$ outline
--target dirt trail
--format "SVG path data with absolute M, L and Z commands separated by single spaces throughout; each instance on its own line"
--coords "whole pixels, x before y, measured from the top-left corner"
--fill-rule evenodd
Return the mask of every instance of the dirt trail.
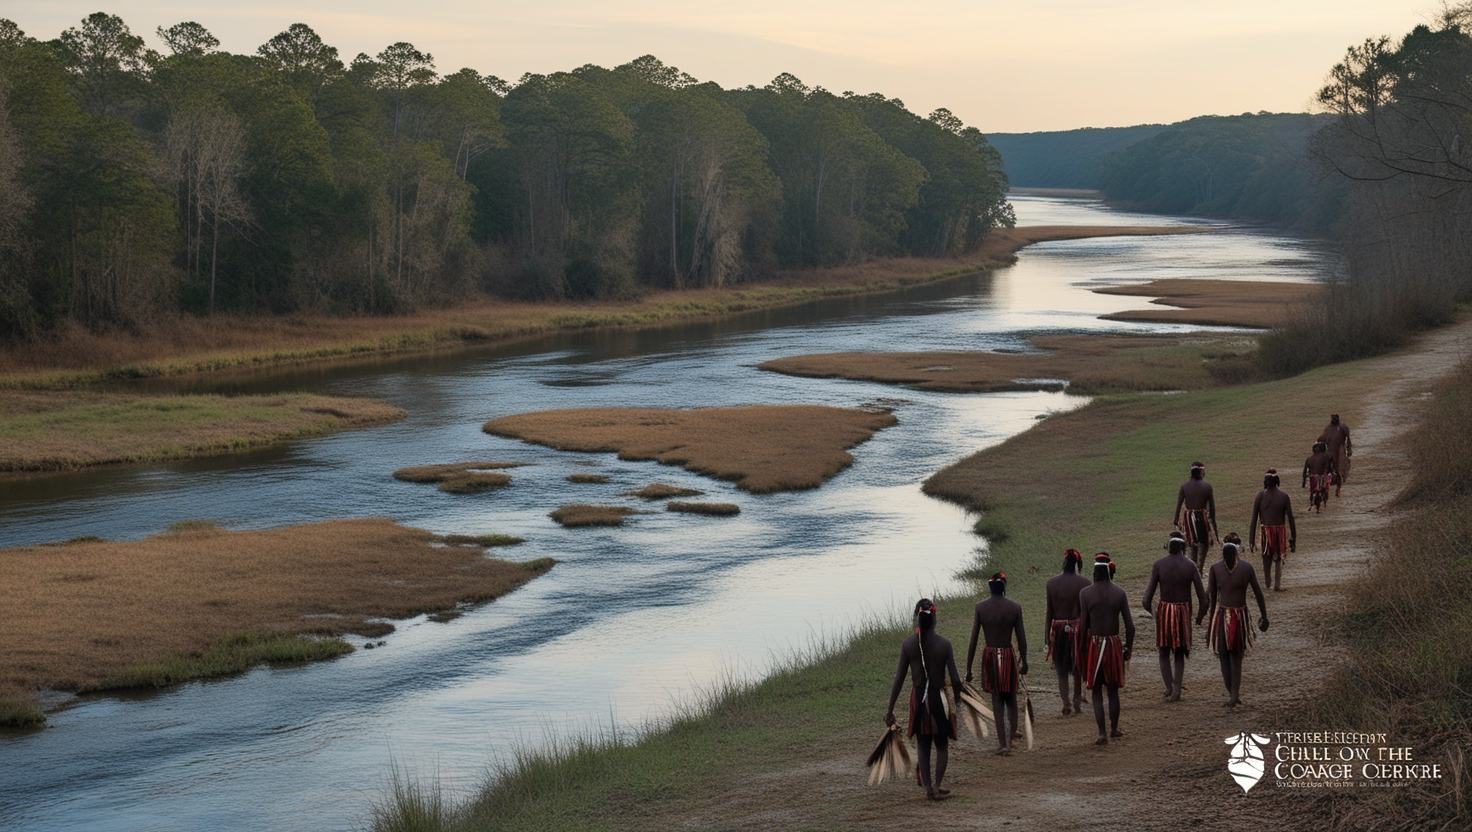
M 1398 440 L 1438 380 L 1472 352 L 1471 320 L 1427 334 L 1411 350 L 1370 361 L 1383 386 L 1365 392 L 1358 423 L 1350 423 L 1356 453 L 1352 479 L 1322 515 L 1299 516 L 1300 553 L 1288 556 L 1281 593 L 1267 592 L 1271 625 L 1244 662 L 1243 707 L 1228 711 L 1215 656 L 1206 648 L 1200 627 L 1186 671 L 1186 691 L 1181 703 L 1165 703 L 1153 644 L 1154 624 L 1138 608 L 1144 580 L 1123 583 L 1136 612 L 1137 653 L 1122 701 L 1122 739 L 1097 748 L 1092 714 L 1062 717 L 1053 674 L 1037 647 L 1031 651 L 1038 749 L 1001 758 L 967 734 L 952 745 L 947 784 L 954 794 L 948 803 L 929 803 L 911 782 L 866 787 L 861 762 L 879 732 L 879 715 L 855 714 L 856 729 L 819 749 L 815 760 L 740 780 L 668 820 L 683 828 L 892 829 L 914 826 L 970 829 L 1009 826 L 1020 829 L 1326 829 L 1328 819 L 1309 807 L 1318 790 L 1275 789 L 1270 777 L 1245 796 L 1227 774 L 1227 738 L 1243 731 L 1293 730 L 1277 718 L 1316 692 L 1329 668 L 1344 655 L 1323 623 L 1342 605 L 1342 582 L 1368 560 L 1391 519 L 1389 504 L 1409 471 Z M 1284 478 L 1299 512 L 1307 508 L 1294 471 Z M 953 624 L 947 634 L 963 653 L 965 636 Z M 1233 528 L 1237 518 L 1223 518 L 1223 533 Z M 1040 612 L 1028 610 L 1028 624 L 1034 626 Z

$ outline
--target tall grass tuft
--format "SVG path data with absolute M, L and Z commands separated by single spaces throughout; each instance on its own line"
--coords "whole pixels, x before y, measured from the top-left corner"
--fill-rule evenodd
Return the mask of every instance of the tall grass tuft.
M 46 721 L 45 715 L 35 703 L 31 701 L 0 697 L 0 728 L 16 728 L 21 729 L 38 728 L 44 725 Z
M 391 770 L 391 791 L 388 800 L 374 803 L 369 807 L 373 832 L 438 832 L 449 829 L 455 813 L 437 777 L 431 777 L 424 781 L 412 778 L 408 771 L 402 771 L 396 763 Z
M 241 672 L 261 664 L 293 664 L 332 658 L 351 652 L 353 647 L 340 639 L 271 633 L 234 633 L 221 638 L 201 654 L 174 654 L 136 664 L 88 688 L 94 690 L 147 687 L 162 687 L 193 679 L 212 678 Z

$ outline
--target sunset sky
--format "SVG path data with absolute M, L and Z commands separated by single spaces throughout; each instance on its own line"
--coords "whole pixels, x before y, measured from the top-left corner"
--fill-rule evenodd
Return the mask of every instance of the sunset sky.
M 12 19 L 31 36 L 48 40 L 97 8 L 118 15 L 156 47 L 155 27 L 192 19 L 209 28 L 229 51 L 248 52 L 293 22 L 306 22 L 348 59 L 359 52 L 375 53 L 391 42 L 405 40 L 434 55 L 441 72 L 467 66 L 513 81 L 527 71 L 543 73 L 590 63 L 612 66 L 649 52 L 699 78 L 729 86 L 763 85 L 779 72 L 791 72 L 812 86 L 898 96 L 919 113 L 943 106 L 986 132 L 1014 132 L 1175 121 L 1203 114 L 1306 110 L 1319 83 L 1349 45 L 1382 34 L 1397 37 L 1436 16 L 1436 3 L 1401 0 L 1237 0 L 1227 3 L 1192 0 L 932 0 L 904 3 L 863 0 L 761 0 L 716 4 L 670 0 L 540 0 L 529 2 L 441 0 L 309 0 L 305 2 L 210 2 L 7 0 L 0 15 Z

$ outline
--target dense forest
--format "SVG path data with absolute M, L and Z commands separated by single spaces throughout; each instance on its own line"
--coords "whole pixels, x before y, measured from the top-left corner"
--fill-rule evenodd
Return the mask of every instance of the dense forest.
M 784 74 L 765 87 L 724 90 L 646 56 L 612 69 L 591 66 L 507 82 L 467 69 L 441 76 L 430 55 L 405 42 L 346 61 L 304 24 L 294 24 L 249 55 L 230 54 L 197 22 L 156 30 L 168 54 L 154 51 L 117 16 L 97 12 L 46 43 L 0 19 L 0 335 L 34 332 L 67 320 L 94 327 L 133 326 L 176 312 L 382 312 L 484 292 L 535 297 L 609 297 L 644 287 L 720 286 L 784 268 L 845 264 L 885 255 L 954 255 L 975 249 L 991 228 L 1013 223 L 999 156 L 982 135 L 943 109 L 923 118 L 883 95 L 834 94 Z
M 1024 133 L 986 133 L 987 140 L 1002 156 L 1005 171 L 1012 187 L 1102 190 L 1102 165 L 1106 156 L 1117 149 L 1148 139 L 1167 129 L 1165 124 L 1108 128 L 1083 128 L 1071 130 Z

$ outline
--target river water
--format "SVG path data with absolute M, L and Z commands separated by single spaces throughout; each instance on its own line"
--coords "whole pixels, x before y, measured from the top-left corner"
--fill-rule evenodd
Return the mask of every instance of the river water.
M 385 399 L 409 411 L 400 423 L 229 457 L 0 483 L 0 546 L 82 537 L 138 539 L 185 519 L 209 519 L 238 530 L 353 516 L 383 516 L 440 533 L 508 533 L 527 538 L 508 558 L 555 557 L 559 565 L 518 591 L 447 623 L 400 621 L 384 647 L 305 667 L 272 669 L 140 695 L 59 698 L 44 731 L 0 733 L 0 828 L 11 830 L 360 829 L 371 801 L 381 798 L 394 764 L 463 792 L 480 783 L 496 754 L 552 736 L 646 725 L 723 679 L 758 679 L 791 653 L 870 619 L 907 608 L 918 595 L 960 590 L 956 573 L 985 551 L 962 510 L 921 495 L 921 480 L 943 466 L 1026 429 L 1039 416 L 1083 403 L 1058 391 L 949 396 L 858 382 L 792 378 L 753 369 L 762 361 L 787 355 L 844 350 L 1019 349 L 1036 332 L 1162 332 L 1187 328 L 1102 321 L 1098 315 L 1138 307 L 1142 299 L 1092 294 L 1090 286 L 1171 277 L 1302 281 L 1322 277 L 1328 262 L 1316 244 L 1260 229 L 1234 228 L 1208 234 L 1064 241 L 1029 247 L 1015 266 L 882 296 L 835 299 L 708 324 L 562 336 L 479 352 L 286 372 L 212 383 L 209 389 L 314 391 Z M 855 464 L 815 491 L 755 496 L 672 467 L 596 454 L 564 453 L 486 435 L 479 425 L 498 416 L 547 408 L 805 403 L 853 406 L 891 399 L 900 422 L 854 450 Z M 710 499 L 741 505 L 739 517 L 715 518 L 657 512 L 632 516 L 624 528 L 562 529 L 546 513 L 571 501 L 644 505 L 616 494 L 656 481 L 703 489 Z M 401 466 L 472 459 L 520 460 L 513 486 L 480 495 L 453 495 L 388 477 Z M 1020 196 L 1014 200 L 1020 224 L 1195 224 L 1196 220 L 1124 213 L 1087 201 Z M 607 485 L 573 485 L 571 473 L 608 474 Z

